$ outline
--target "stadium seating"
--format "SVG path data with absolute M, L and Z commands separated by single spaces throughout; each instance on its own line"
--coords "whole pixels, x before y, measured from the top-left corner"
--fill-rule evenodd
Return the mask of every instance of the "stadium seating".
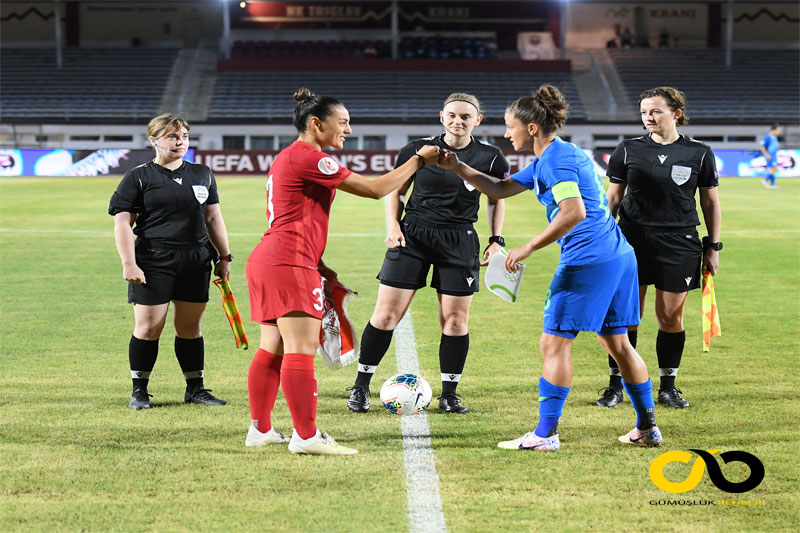
M 379 40 L 339 41 L 291 41 L 279 40 L 277 41 L 236 41 L 231 48 L 231 59 L 264 59 L 268 60 L 281 59 L 351 59 L 387 58 L 391 56 L 391 42 Z
M 407 36 L 403 38 L 399 46 L 399 57 L 407 59 L 414 58 L 445 59 L 457 58 L 476 59 L 493 59 L 495 55 L 496 44 L 492 41 L 480 38 L 466 38 L 435 36 L 430 37 Z
M 64 48 L 62 68 L 56 66 L 55 51 L 51 48 L 16 48 L 3 46 L 0 50 L 0 119 L 5 122 L 18 122 L 47 120 L 60 121 L 139 121 L 149 119 L 157 112 L 178 50 L 163 48 Z
M 765 122 L 776 121 L 797 123 L 800 119 L 800 50 L 733 50 L 731 69 L 725 68 L 725 51 L 721 49 L 660 49 L 632 48 L 634 49 L 608 50 L 629 98 L 636 106 L 642 90 L 663 85 L 676 87 L 684 92 L 687 98 L 687 114 L 693 122 Z
M 277 40 L 279 41 L 235 41 L 231 50 L 231 59 L 348 59 L 387 58 L 391 57 L 391 42 L 387 40 L 297 41 Z M 493 40 L 468 37 L 462 38 L 434 35 L 436 36 L 405 36 L 399 44 L 398 50 L 399 58 L 407 59 L 416 58 L 439 59 L 463 58 L 470 59 L 491 59 L 495 57 L 494 50 L 496 46 Z
M 278 71 L 221 71 L 218 76 L 208 115 L 208 121 L 252 121 L 285 122 L 290 120 L 295 104 L 292 95 L 297 88 L 305 86 L 318 93 L 334 96 L 346 104 L 354 122 L 394 122 L 427 123 L 436 117 L 446 96 L 455 91 L 466 91 L 474 94 L 484 103 L 486 119 L 495 123 L 501 122 L 506 105 L 517 97 L 525 95 L 543 83 L 552 83 L 565 91 L 571 106 L 570 121 L 585 119 L 586 115 L 570 72 L 532 72 L 520 71 L 502 72 L 474 71 L 464 72 L 379 70 L 374 68 L 354 71 Z

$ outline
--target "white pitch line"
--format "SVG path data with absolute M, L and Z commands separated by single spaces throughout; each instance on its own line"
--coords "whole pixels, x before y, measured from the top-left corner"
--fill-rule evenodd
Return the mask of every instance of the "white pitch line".
M 439 479 L 436 469 L 426 412 L 415 415 L 401 417 L 403 441 L 404 463 L 406 478 L 409 525 L 410 533 L 446 532 L 446 525 L 439 490 Z M 396 356 L 398 372 L 419 374 L 419 366 L 415 343 L 415 337 L 409 309 L 395 330 Z
M 407 493 L 409 528 L 410 533 L 447 532 L 446 524 L 439 491 L 439 479 L 436 469 L 426 412 L 420 414 L 401 417 L 401 422 Z M 395 329 L 396 362 L 398 372 L 420 374 L 410 307 Z M 387 230 L 389 221 L 387 216 Z M 386 197 L 384 204 L 388 201 Z

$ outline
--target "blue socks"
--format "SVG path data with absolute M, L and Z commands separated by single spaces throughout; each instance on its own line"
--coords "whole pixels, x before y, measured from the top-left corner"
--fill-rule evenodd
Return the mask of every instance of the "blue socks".
M 570 391 L 570 387 L 563 387 L 552 384 L 541 376 L 538 384 L 539 394 L 539 419 L 537 427 L 535 431 L 535 435 L 541 438 L 545 438 L 557 432 L 557 424 L 559 419 L 562 414 L 563 406 Z
M 641 430 L 648 429 L 655 425 L 654 408 L 655 407 L 652 395 L 652 384 L 649 378 L 645 383 L 635 384 L 628 383 L 623 380 L 622 383 L 632 403 L 637 415 L 637 422 L 636 427 Z

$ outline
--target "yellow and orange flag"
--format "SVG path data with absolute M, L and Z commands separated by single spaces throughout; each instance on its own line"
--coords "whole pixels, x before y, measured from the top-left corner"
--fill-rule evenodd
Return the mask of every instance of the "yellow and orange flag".
M 225 313 L 233 332 L 235 338 L 236 348 L 242 347 L 244 349 L 248 349 L 249 345 L 243 322 L 240 315 L 238 307 L 228 281 L 224 281 L 220 278 L 213 281 L 222 294 L 222 302 Z
M 715 295 L 713 277 L 709 272 L 704 272 L 702 280 L 702 310 L 703 332 L 703 352 L 708 352 L 710 348 L 711 337 L 721 336 L 720 322 Z

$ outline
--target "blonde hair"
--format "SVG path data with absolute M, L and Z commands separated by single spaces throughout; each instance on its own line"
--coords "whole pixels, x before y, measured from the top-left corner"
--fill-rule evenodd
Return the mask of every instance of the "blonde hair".
M 154 118 L 148 123 L 147 128 L 148 137 L 159 138 L 168 130 L 174 127 L 179 129 L 184 128 L 189 131 L 190 127 L 189 123 L 184 119 L 176 114 L 164 113 Z
M 444 101 L 443 108 L 447 106 L 450 103 L 456 101 L 462 101 L 470 104 L 474 106 L 478 112 L 478 115 L 482 115 L 483 111 L 481 103 L 474 95 L 467 93 L 456 92 L 448 96 Z

